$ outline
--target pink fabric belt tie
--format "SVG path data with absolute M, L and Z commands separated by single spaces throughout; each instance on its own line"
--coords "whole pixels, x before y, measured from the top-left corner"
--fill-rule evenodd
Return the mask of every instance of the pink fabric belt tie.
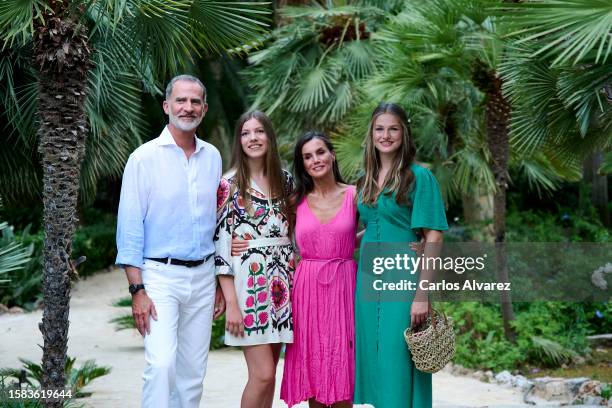
M 331 283 L 337 274 L 338 269 L 340 265 L 348 261 L 353 261 L 353 258 L 342 258 L 320 259 L 306 258 L 302 258 L 301 261 L 305 261 L 312 262 L 322 263 L 317 274 L 317 282 L 323 285 L 327 285 Z M 329 274 L 330 278 L 327 282 L 321 282 L 320 272 L 323 268 L 323 266 L 331 262 L 336 262 L 332 270 L 334 272 Z

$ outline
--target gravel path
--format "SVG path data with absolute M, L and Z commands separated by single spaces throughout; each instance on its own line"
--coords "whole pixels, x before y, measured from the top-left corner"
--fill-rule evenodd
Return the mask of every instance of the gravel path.
M 135 330 L 115 331 L 113 325 L 108 323 L 111 318 L 125 313 L 128 309 L 113 307 L 112 302 L 127 295 L 126 280 L 123 271 L 117 269 L 107 273 L 100 273 L 75 285 L 71 302 L 69 350 L 69 355 L 77 357 L 77 365 L 88 359 L 95 359 L 97 364 L 113 367 L 111 373 L 94 381 L 86 390 L 94 393 L 91 397 L 83 400 L 86 406 L 99 408 L 138 407 L 142 382 L 141 377 L 144 363 L 142 339 Z M 522 404 L 522 395 L 517 391 L 486 383 L 470 378 L 453 376 L 447 373 L 438 373 L 433 376 L 434 408 L 481 407 L 530 407 Z M 201 407 L 214 408 L 228 408 L 239 407 L 241 391 L 246 381 L 246 365 L 240 351 L 235 349 L 225 349 L 210 352 L 204 395 Z M 38 344 L 42 344 L 42 337 L 37 328 L 43 314 L 39 311 L 27 314 L 0 316 L 0 367 L 20 367 L 19 356 L 39 362 L 42 352 Z M 287 407 L 279 400 L 277 388 L 274 407 Z M 281 361 L 277 378 L 279 385 L 283 366 Z M 308 407 L 304 402 L 299 408 Z

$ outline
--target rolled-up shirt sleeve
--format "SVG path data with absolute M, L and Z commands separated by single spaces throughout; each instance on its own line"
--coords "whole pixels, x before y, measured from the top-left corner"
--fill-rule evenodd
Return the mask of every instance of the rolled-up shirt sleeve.
M 118 213 L 116 238 L 118 254 L 117 253 L 116 264 L 120 266 L 129 266 L 142 267 L 144 254 L 144 223 L 147 211 L 149 184 L 146 172 L 143 171 L 142 164 L 134 155 L 131 155 L 126 165 L 123 176 Z

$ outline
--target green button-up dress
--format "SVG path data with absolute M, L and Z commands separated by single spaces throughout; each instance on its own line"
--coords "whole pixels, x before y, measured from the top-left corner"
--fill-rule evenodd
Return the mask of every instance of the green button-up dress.
M 357 279 L 355 303 L 356 365 L 354 404 L 372 404 L 376 408 L 428 408 L 432 406 L 432 397 L 431 374 L 420 372 L 414 366 L 402 333 L 410 324 L 411 299 L 408 294 L 405 301 L 387 301 L 383 297 L 376 300 L 364 293 L 360 280 L 367 279 L 364 274 L 370 273 L 360 260 Z M 359 200 L 358 209 L 360 217 L 366 228 L 361 244 L 361 253 L 363 257 L 363 244 L 375 242 L 409 242 L 418 241 L 417 232 L 421 229 L 448 230 L 443 201 L 438 184 L 432 173 L 426 168 L 413 164 L 411 168 L 415 176 L 415 183 L 410 193 L 410 206 L 398 205 L 395 200 L 395 192 L 392 196 L 380 194 L 376 206 L 366 206 Z

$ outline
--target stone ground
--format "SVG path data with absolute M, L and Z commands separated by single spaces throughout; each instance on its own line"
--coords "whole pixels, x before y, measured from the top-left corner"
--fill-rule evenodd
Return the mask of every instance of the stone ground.
M 108 408 L 122 407 L 127 408 L 138 407 L 142 382 L 141 375 L 144 364 L 142 338 L 135 330 L 116 331 L 109 320 L 124 313 L 130 309 L 113 307 L 112 302 L 127 295 L 125 276 L 121 270 L 116 269 L 107 273 L 100 273 L 75 285 L 71 302 L 69 342 L 69 355 L 77 358 L 77 365 L 88 359 L 95 359 L 97 364 L 112 367 L 112 373 L 96 380 L 85 389 L 94 392 L 92 396 L 82 400 L 87 407 Z M 518 391 L 479 381 L 471 378 L 455 376 L 442 372 L 433 375 L 434 408 L 484 407 L 509 408 L 530 406 L 522 403 L 522 394 Z M 200 407 L 215 408 L 228 408 L 239 407 L 241 392 L 247 378 L 246 366 L 240 350 L 230 348 L 211 352 L 204 387 L 204 396 Z M 42 313 L 38 311 L 33 313 L 0 316 L 0 367 L 20 367 L 19 357 L 40 361 L 42 340 L 38 327 Z M 277 386 L 274 408 L 287 407 L 278 397 L 279 391 Z M 277 378 L 280 385 L 283 365 L 281 360 Z M 304 403 L 297 407 L 303 408 L 308 406 Z M 360 408 L 369 407 L 361 404 Z

